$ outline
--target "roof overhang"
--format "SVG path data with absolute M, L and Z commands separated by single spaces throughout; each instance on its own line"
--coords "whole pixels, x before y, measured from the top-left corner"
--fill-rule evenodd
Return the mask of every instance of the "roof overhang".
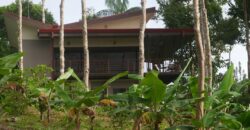
M 142 14 L 142 10 L 136 10 L 138 11 L 128 12 L 123 13 L 110 16 L 97 18 L 86 21 L 88 22 L 87 25 L 91 27 L 92 26 L 98 25 L 98 24 L 102 23 L 115 22 L 113 21 L 125 20 L 125 21 L 129 18 L 141 16 Z M 82 20 L 80 20 L 80 21 L 67 24 L 64 25 L 66 29 L 67 28 L 74 29 L 81 28 L 82 26 Z M 155 17 L 156 11 L 155 7 L 151 7 L 153 8 L 147 8 L 146 10 L 146 14 L 147 16 L 146 21 L 150 20 L 154 15 Z
M 95 37 L 102 36 L 100 37 L 107 36 L 138 36 L 140 31 L 140 29 L 88 29 L 88 35 L 91 37 Z M 194 33 L 193 29 L 161 29 L 157 28 L 159 29 L 146 29 L 145 31 L 145 35 L 148 36 L 169 36 L 173 35 L 178 36 L 193 36 L 194 34 Z M 59 37 L 60 35 L 60 30 L 57 28 L 53 29 L 53 28 L 51 29 L 40 29 L 38 30 L 38 34 L 39 38 L 50 38 Z M 65 29 L 64 32 L 65 37 L 82 37 L 82 29 Z

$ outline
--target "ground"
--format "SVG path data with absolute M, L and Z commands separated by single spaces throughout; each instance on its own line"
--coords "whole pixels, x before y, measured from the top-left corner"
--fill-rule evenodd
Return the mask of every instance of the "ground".
M 51 121 L 49 124 L 45 121 L 41 121 L 39 116 L 39 112 L 34 108 L 33 107 L 29 107 L 25 112 L 25 113 L 21 115 L 16 117 L 5 114 L 0 120 L 0 130 L 12 130 L 16 129 L 21 130 L 39 130 L 56 130 L 54 129 L 67 130 L 74 129 L 75 127 L 74 122 L 69 123 L 69 122 L 64 113 L 62 112 L 57 112 L 53 111 L 51 117 Z M 109 130 L 114 130 L 113 124 L 111 120 L 107 115 L 107 113 L 103 112 L 97 112 L 102 114 L 97 115 L 97 116 L 94 123 L 94 130 L 104 130 L 102 129 Z M 88 130 L 89 128 L 89 121 L 87 117 L 82 116 L 81 121 L 81 129 L 84 130 Z M 132 126 L 132 121 L 130 123 L 131 125 L 126 125 L 121 129 L 125 130 L 129 130 L 133 128 L 130 127 Z M 100 111 L 102 110 L 97 110 Z

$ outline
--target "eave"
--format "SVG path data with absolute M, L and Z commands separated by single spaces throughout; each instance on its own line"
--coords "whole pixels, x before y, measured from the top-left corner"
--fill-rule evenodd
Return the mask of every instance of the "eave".
M 140 29 L 88 29 L 88 35 L 93 37 L 98 36 L 138 36 L 139 34 Z M 158 29 L 153 28 L 155 29 L 146 29 L 145 31 L 146 35 L 155 36 L 153 35 L 160 36 L 178 35 L 183 36 L 193 36 L 194 32 L 193 29 L 162 29 L 156 28 Z M 51 28 L 53 29 L 39 29 L 38 32 L 38 37 L 41 38 L 59 37 L 60 33 L 60 29 L 56 28 Z M 65 37 L 81 37 L 82 35 L 82 29 L 64 29 Z

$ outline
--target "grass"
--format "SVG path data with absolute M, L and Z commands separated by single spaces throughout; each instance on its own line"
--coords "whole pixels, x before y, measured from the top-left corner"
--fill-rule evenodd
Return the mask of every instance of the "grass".
M 10 115 L 6 114 L 4 114 L 0 120 L 0 130 L 51 130 L 72 130 L 76 127 L 75 126 L 74 122 L 69 122 L 64 113 L 56 111 L 52 111 L 51 116 L 51 122 L 49 123 L 45 121 L 41 121 L 39 112 L 33 107 L 28 107 L 22 115 L 14 117 Z M 107 116 L 107 113 L 97 109 L 98 113 L 99 113 L 96 117 L 94 123 L 94 130 L 112 130 L 117 129 L 113 127 L 114 122 Z M 82 116 L 81 119 L 81 129 L 84 130 L 88 130 L 90 126 L 89 124 L 89 120 L 86 116 Z M 131 130 L 132 122 L 128 121 L 129 124 L 125 123 L 124 127 L 119 129 L 126 130 Z M 11 118 L 15 118 L 15 121 L 11 121 Z
M 38 110 L 36 108 L 32 107 L 28 107 L 22 115 L 16 116 L 15 117 L 7 114 L 4 114 L 0 120 L 0 130 L 73 130 L 75 129 L 75 125 L 74 121 L 69 122 L 67 117 L 65 116 L 66 114 L 62 112 L 58 111 L 52 111 L 51 114 L 51 119 L 50 123 L 43 121 L 40 120 L 40 114 Z M 132 119 L 118 117 L 116 116 L 110 119 L 110 115 L 101 107 L 97 107 L 96 109 L 96 113 L 98 113 L 94 121 L 94 130 L 130 130 L 132 129 L 133 121 Z M 87 116 L 81 116 L 81 130 L 88 130 L 90 129 L 90 125 L 89 120 Z M 144 130 L 150 130 L 149 125 L 148 127 L 145 123 L 142 128 Z M 167 127 L 165 122 L 161 124 L 161 129 L 163 129 Z M 15 118 L 15 121 L 11 121 L 11 118 Z

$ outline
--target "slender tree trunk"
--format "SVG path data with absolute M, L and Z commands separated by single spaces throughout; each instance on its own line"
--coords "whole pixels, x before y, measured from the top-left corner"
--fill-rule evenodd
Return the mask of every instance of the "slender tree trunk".
M 30 18 L 30 5 L 29 0 L 27 0 L 27 4 L 28 2 L 27 6 L 28 10 L 27 13 L 27 17 Z
M 232 49 L 232 45 L 229 45 L 229 60 L 228 69 L 231 64 L 231 55 Z
M 90 88 L 89 87 L 89 57 L 88 42 L 88 38 L 87 23 L 86 4 L 86 0 L 81 0 L 82 4 L 82 29 L 83 45 L 84 58 L 83 63 L 84 67 L 83 65 L 83 80 L 85 83 L 89 91 Z
M 18 26 L 18 51 L 22 53 L 23 51 L 23 47 L 22 32 L 22 0 L 18 0 L 19 15 Z M 22 72 L 24 67 L 23 64 L 23 58 L 22 56 L 19 63 L 19 67 Z
M 65 52 L 64 47 L 64 0 L 61 0 L 60 11 L 60 73 L 61 75 L 64 74 L 65 70 L 65 63 L 64 50 Z
M 194 25 L 195 35 L 196 43 L 198 50 L 198 54 L 197 54 L 199 58 L 198 57 L 199 65 L 199 86 L 198 84 L 199 90 L 199 96 L 201 99 L 198 103 L 197 108 L 196 117 L 198 120 L 202 119 L 202 118 L 204 114 L 204 104 L 203 100 L 204 96 L 204 90 L 205 72 L 205 59 L 203 47 L 202 42 L 200 28 L 200 18 L 199 5 L 199 1 L 197 0 L 193 0 L 194 10 L 195 26 Z
M 245 31 L 246 31 L 245 35 L 246 39 L 245 37 L 246 41 L 246 46 L 248 57 L 248 79 L 250 79 L 250 45 L 249 36 L 249 32 L 248 17 L 248 11 L 247 13 L 248 7 L 248 2 L 247 0 L 243 0 L 244 12 L 244 14 L 245 28 L 246 26 Z M 248 92 L 250 95 L 250 86 L 248 86 Z
M 44 8 L 45 4 L 45 0 L 42 0 L 42 22 L 45 23 L 46 22 L 45 17 L 45 6 Z
M 208 77 L 209 78 L 208 85 L 211 90 L 212 87 L 212 82 L 213 78 L 212 73 L 213 75 L 212 65 L 212 61 L 211 57 L 212 57 L 211 53 L 211 49 L 210 36 L 208 24 L 207 11 L 206 7 L 205 0 L 201 0 L 201 3 L 202 21 L 200 22 L 204 23 L 200 25 L 202 25 L 203 38 L 202 36 L 203 41 L 203 45 L 205 49 L 205 57 L 206 61 L 205 59 L 206 64 L 205 62 L 206 70 L 207 70 L 206 73 L 206 77 Z M 211 95 L 211 91 L 210 89 L 209 91 L 209 95 Z
M 134 122 L 132 130 L 141 130 L 140 126 L 141 122 L 141 118 L 139 117 L 135 119 Z
M 80 110 L 78 109 L 77 108 L 75 121 L 76 125 L 76 130 L 80 130 L 81 126 L 80 114 Z
M 140 28 L 139 41 L 139 75 L 143 76 L 144 74 L 144 63 L 145 59 L 144 52 L 144 40 L 146 23 L 146 9 L 145 4 L 146 6 L 146 0 L 141 0 L 142 12 L 142 16 Z

